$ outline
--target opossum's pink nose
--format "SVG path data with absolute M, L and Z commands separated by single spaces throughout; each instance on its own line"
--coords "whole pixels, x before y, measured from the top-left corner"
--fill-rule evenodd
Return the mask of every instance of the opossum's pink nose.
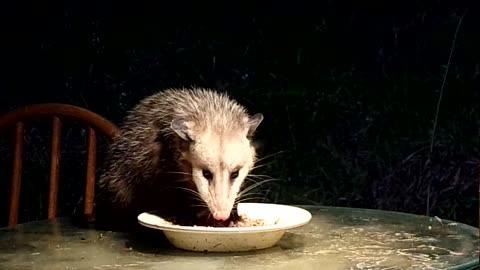
M 215 211 L 213 214 L 213 218 L 216 220 L 224 221 L 228 219 L 230 215 L 230 212 L 226 211 Z

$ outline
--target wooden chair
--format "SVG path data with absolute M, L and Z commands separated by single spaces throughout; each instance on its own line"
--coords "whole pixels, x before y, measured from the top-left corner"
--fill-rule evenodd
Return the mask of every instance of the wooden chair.
M 15 141 L 10 203 L 8 227 L 13 227 L 17 225 L 18 221 L 19 199 L 20 193 L 24 144 L 24 124 L 30 121 L 51 119 L 52 123 L 52 135 L 49 196 L 48 207 L 48 219 L 54 219 L 57 215 L 57 206 L 61 133 L 61 128 L 62 120 L 75 120 L 85 124 L 88 129 L 86 184 L 84 206 L 84 214 L 88 220 L 93 218 L 94 193 L 95 185 L 96 149 L 96 131 L 104 134 L 107 138 L 112 139 L 119 134 L 119 129 L 116 125 L 95 113 L 85 109 L 71 105 L 52 103 L 39 104 L 23 107 L 0 117 L 0 133 L 9 128 L 15 126 Z

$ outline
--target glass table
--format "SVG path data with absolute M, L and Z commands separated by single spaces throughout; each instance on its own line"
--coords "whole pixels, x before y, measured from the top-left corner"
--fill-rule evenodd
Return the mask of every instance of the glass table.
M 275 247 L 251 252 L 233 253 L 200 253 L 184 251 L 172 247 L 160 231 L 149 229 L 148 234 L 133 236 L 124 233 L 99 231 L 74 227 L 67 218 L 21 224 L 14 229 L 0 229 L 0 269 L 163 269 L 206 269 L 353 269 L 474 269 L 479 266 L 479 232 L 478 228 L 435 218 L 392 212 L 351 208 L 307 206 L 299 206 L 310 211 L 313 217 L 309 224 L 300 228 L 289 230 Z

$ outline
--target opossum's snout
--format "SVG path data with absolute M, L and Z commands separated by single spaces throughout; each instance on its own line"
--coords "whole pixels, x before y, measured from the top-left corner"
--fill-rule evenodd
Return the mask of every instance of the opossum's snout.
M 219 221 L 223 221 L 227 220 L 230 216 L 235 200 L 237 196 L 237 191 L 235 187 L 233 187 L 228 175 L 228 172 L 224 172 L 225 176 L 219 173 L 215 179 L 209 183 L 209 195 L 210 193 L 209 207 L 212 215 L 214 219 Z
M 194 178 L 200 196 L 208 207 L 211 215 L 216 221 L 225 221 L 229 219 L 235 202 L 237 198 L 240 187 L 243 180 L 244 176 L 239 176 L 237 171 L 233 172 L 233 176 L 238 177 L 238 179 L 231 179 L 232 173 L 228 170 L 221 170 L 211 171 L 206 169 L 202 169 L 193 174 L 198 176 Z
M 222 194 L 223 195 L 217 196 L 210 201 L 212 202 L 210 208 L 211 213 L 214 219 L 219 221 L 223 221 L 227 220 L 230 216 L 233 208 L 233 202 L 235 201 L 235 197 L 227 197 Z

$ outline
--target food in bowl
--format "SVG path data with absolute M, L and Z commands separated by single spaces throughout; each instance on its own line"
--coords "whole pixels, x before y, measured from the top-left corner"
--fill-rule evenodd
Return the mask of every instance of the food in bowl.
M 193 225 L 193 227 L 203 226 L 206 227 L 252 227 L 263 226 L 264 224 L 264 220 L 262 219 L 256 219 L 250 218 L 245 214 L 240 214 L 236 221 L 234 221 L 230 219 L 225 222 L 215 221 L 211 222 L 206 225 Z M 180 226 L 182 225 L 177 224 L 173 221 L 165 221 L 165 223 L 171 225 Z

